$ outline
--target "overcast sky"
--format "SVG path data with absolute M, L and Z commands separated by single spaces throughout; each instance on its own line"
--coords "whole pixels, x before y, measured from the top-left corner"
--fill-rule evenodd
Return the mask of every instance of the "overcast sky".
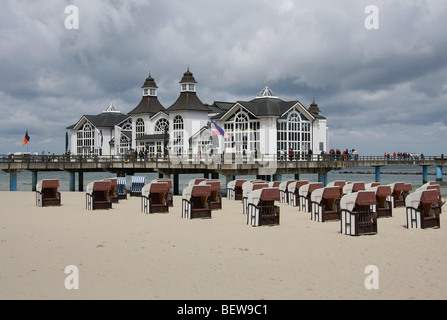
M 415 152 L 427 155 L 447 154 L 447 4 L 446 0 L 382 1 L 345 0 L 341 1 L 319 0 L 304 1 L 286 0 L 189 0 L 129 0 L 101 1 L 83 0 L 1 1 L 0 7 L 0 154 L 27 150 L 22 144 L 26 129 L 30 134 L 29 152 L 64 153 L 66 127 L 76 122 L 85 114 L 99 114 L 112 102 L 124 113 L 131 111 L 140 101 L 142 93 L 141 86 L 150 72 L 157 84 L 159 101 L 167 108 L 177 100 L 180 89 L 178 83 L 188 66 L 198 82 L 197 92 L 201 102 L 251 100 L 267 85 L 283 100 L 298 100 L 308 108 L 313 98 L 328 121 L 330 148 L 355 149 L 362 155 L 381 155 L 385 152 Z M 66 29 L 65 22 L 70 13 L 65 13 L 66 5 L 75 5 L 79 11 L 79 29 Z M 371 4 L 378 8 L 378 29 L 366 29 L 364 21 L 375 22 L 365 10 Z

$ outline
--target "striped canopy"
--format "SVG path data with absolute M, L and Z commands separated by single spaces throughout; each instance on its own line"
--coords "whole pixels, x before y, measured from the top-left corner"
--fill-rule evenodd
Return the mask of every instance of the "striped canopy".
M 144 184 L 145 182 L 145 177 L 137 176 L 133 176 L 132 179 L 132 184 L 136 183 L 140 183 Z
M 127 182 L 126 178 L 122 177 L 118 177 L 117 180 L 117 185 L 126 185 L 127 183 Z

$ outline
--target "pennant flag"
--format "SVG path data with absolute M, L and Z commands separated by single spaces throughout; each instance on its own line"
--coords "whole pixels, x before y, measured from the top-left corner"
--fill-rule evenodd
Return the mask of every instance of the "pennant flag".
M 211 131 L 212 135 L 221 135 L 228 138 L 229 139 L 231 139 L 231 136 L 227 133 L 219 126 L 217 124 L 215 121 L 211 120 Z
M 30 138 L 28 134 L 28 130 L 27 129 L 25 136 L 22 146 L 23 146 L 29 142 Z

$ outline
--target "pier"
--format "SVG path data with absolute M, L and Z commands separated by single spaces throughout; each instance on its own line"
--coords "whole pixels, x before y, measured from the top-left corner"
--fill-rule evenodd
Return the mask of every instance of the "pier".
M 151 157 L 146 159 L 134 158 L 127 156 L 90 156 L 46 155 L 31 155 L 27 154 L 15 155 L 0 155 L 0 169 L 10 174 L 10 191 L 17 191 L 17 173 L 25 170 L 32 171 L 32 188 L 34 192 L 39 172 L 44 171 L 65 171 L 70 173 L 70 191 L 75 191 L 75 174 L 78 173 L 78 191 L 83 191 L 83 172 L 109 172 L 121 177 L 138 173 L 159 173 L 160 177 L 168 177 L 173 176 L 174 188 L 174 193 L 178 195 L 178 182 L 180 174 L 200 174 L 207 178 L 219 179 L 219 175 L 225 175 L 227 183 L 239 175 L 252 175 L 268 181 L 280 181 L 283 174 L 293 174 L 298 181 L 300 174 L 318 174 L 318 181 L 326 185 L 328 172 L 345 168 L 370 167 L 375 168 L 375 181 L 380 183 L 381 168 L 389 165 L 398 166 L 420 166 L 422 170 L 422 182 L 426 183 L 428 179 L 428 167 L 436 166 L 436 181 L 442 181 L 443 167 L 447 166 L 447 158 L 439 156 L 410 157 L 361 156 L 349 157 L 322 155 L 300 156 L 281 158 L 276 155 L 262 155 L 256 158 L 252 156 L 243 157 L 233 154 L 197 157 L 193 155 L 158 157 Z

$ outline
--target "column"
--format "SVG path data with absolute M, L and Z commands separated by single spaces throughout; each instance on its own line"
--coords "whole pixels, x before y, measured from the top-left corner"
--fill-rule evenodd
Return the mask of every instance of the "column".
M 75 172 L 69 172 L 70 177 L 69 182 L 69 187 L 71 192 L 75 192 Z
M 427 183 L 428 181 L 428 166 L 424 165 L 423 167 L 422 165 L 423 171 L 423 184 Z
M 32 171 L 32 191 L 36 191 L 37 177 L 37 171 Z
M 173 189 L 174 189 L 173 191 L 174 195 L 179 195 L 179 174 L 173 174 Z
M 318 181 L 323 183 L 323 187 L 327 186 L 328 178 L 328 174 L 326 173 L 318 173 Z
M 83 183 L 84 185 L 83 178 L 83 171 L 79 171 L 78 174 L 78 190 L 81 192 L 83 192 Z
M 380 182 L 381 180 L 381 168 L 380 166 L 376 166 L 375 169 L 375 182 Z
M 10 191 L 17 191 L 17 171 L 15 170 L 13 170 L 9 172 L 10 174 Z
M 443 179 L 442 166 L 437 166 L 436 171 L 436 182 L 442 182 Z

